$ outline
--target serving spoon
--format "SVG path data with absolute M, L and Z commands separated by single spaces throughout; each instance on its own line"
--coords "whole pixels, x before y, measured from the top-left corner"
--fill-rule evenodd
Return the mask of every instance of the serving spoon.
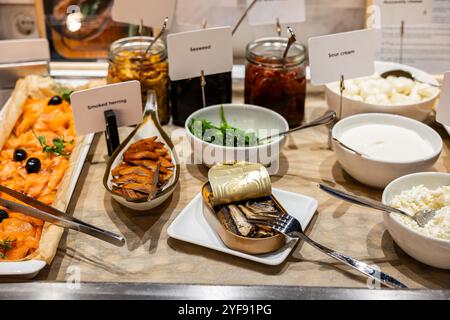
M 388 206 L 380 202 L 373 200 L 353 195 L 347 193 L 333 188 L 329 186 L 323 184 L 319 184 L 320 189 L 337 198 L 359 205 L 371 208 L 389 213 L 393 212 L 398 213 L 411 219 L 416 222 L 419 226 L 423 228 L 430 220 L 434 218 L 436 212 L 435 210 L 427 209 L 416 212 L 414 216 L 411 215 L 402 210 Z
M 287 28 L 290 35 L 290 36 L 288 39 L 288 41 L 282 58 L 285 63 L 289 51 L 292 45 L 297 41 L 295 33 L 291 27 L 289 27 Z
M 155 43 L 161 38 L 166 31 L 169 19 L 167 16 L 164 20 L 162 27 L 159 33 L 158 34 L 152 41 L 148 46 L 145 51 L 142 57 L 141 58 L 141 63 Z
M 325 114 L 314 120 L 310 122 L 289 130 L 284 132 L 258 139 L 258 142 L 269 140 L 273 138 L 289 134 L 293 132 L 294 132 L 308 128 L 327 124 L 333 121 L 336 117 L 336 113 L 333 111 L 327 111 Z
M 383 72 L 380 76 L 383 78 L 386 78 L 390 76 L 398 77 L 402 77 L 407 78 L 420 83 L 427 84 L 431 86 L 440 88 L 442 86 L 431 83 L 423 81 L 418 79 L 410 72 L 405 70 L 399 69 L 393 69 L 395 70 L 391 70 Z

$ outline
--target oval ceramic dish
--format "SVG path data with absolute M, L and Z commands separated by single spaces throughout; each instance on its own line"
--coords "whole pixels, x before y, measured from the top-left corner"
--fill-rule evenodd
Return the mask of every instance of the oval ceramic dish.
M 278 234 L 274 236 L 266 238 L 251 238 L 239 236 L 228 230 L 224 227 L 217 217 L 216 211 L 215 210 L 211 203 L 212 194 L 209 182 L 202 187 L 203 209 L 203 213 L 205 218 L 228 248 L 249 254 L 264 254 L 276 251 L 285 245 L 286 239 L 283 234 Z M 280 212 L 285 213 L 285 211 L 279 203 L 273 197 L 272 198 Z
M 168 135 L 164 131 L 160 125 L 156 115 L 155 110 L 150 109 L 146 111 L 143 122 L 133 130 L 133 131 L 120 145 L 109 159 L 103 180 L 104 186 L 114 199 L 122 205 L 131 209 L 141 211 L 150 210 L 160 205 L 166 200 L 167 200 L 174 191 L 180 175 L 180 165 L 176 154 L 174 151 L 174 146 Z M 172 158 L 172 162 L 175 164 L 174 173 L 168 182 L 157 192 L 152 200 L 143 202 L 135 202 L 127 200 L 123 197 L 113 192 L 112 187 L 112 179 L 111 170 L 120 164 L 123 160 L 123 154 L 131 144 L 143 139 L 148 138 L 158 136 L 157 141 L 163 142 L 166 146 Z M 151 105 L 151 101 L 146 104 Z

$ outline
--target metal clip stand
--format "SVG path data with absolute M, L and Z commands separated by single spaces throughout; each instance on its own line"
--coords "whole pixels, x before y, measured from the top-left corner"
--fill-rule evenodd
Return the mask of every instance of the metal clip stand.
M 104 112 L 106 127 L 105 134 L 108 151 L 108 154 L 110 157 L 119 146 L 120 145 L 120 141 L 117 123 L 117 119 L 115 114 L 113 110 L 108 110 Z
M 201 72 L 201 74 L 200 81 L 202 97 L 202 103 L 204 109 L 206 106 L 206 93 L 205 95 L 206 80 L 203 69 Z
M 206 106 L 206 96 L 205 92 L 206 80 L 204 72 L 204 70 L 201 70 L 200 83 L 201 87 L 202 101 L 202 105 L 204 109 Z M 202 19 L 201 27 L 202 29 L 206 29 L 207 25 L 207 19 L 203 18 L 205 19 Z
M 279 18 L 277 16 L 276 21 L 276 30 L 278 37 L 281 37 L 282 31 L 282 29 Z
M 342 119 L 343 107 L 343 93 L 345 90 L 345 88 L 344 75 L 341 75 L 340 84 L 340 98 L 339 111 L 338 115 L 328 126 L 329 131 L 328 144 L 329 149 L 332 150 L 332 130 L 335 124 Z
M 405 24 L 404 20 L 401 21 L 400 32 L 400 54 L 399 63 L 403 63 L 403 46 L 404 38 L 405 28 Z

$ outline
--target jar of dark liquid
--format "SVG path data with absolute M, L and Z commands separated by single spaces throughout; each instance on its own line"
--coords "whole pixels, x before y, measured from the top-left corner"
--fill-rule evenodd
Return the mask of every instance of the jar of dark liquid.
M 187 119 L 193 112 L 203 107 L 203 101 L 201 85 L 201 79 L 199 76 L 198 78 L 186 79 L 175 81 L 171 81 L 170 90 L 171 103 L 173 123 L 180 126 L 184 126 Z M 205 98 L 206 106 L 228 103 L 231 103 L 232 95 L 232 79 L 231 72 L 227 72 L 205 76 L 206 83 L 205 88 Z
M 301 44 L 297 43 L 293 44 L 288 53 L 286 59 L 283 59 L 283 54 L 286 48 L 288 40 L 287 38 L 263 38 L 250 43 L 247 47 L 246 54 L 247 60 L 245 82 L 245 103 L 266 107 L 271 109 L 282 115 L 288 122 L 290 127 L 300 126 L 304 118 L 306 90 L 305 63 L 305 49 Z

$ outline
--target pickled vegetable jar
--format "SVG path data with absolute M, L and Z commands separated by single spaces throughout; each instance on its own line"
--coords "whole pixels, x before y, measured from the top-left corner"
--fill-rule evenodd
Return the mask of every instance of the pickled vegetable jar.
M 305 49 L 300 43 L 294 43 L 288 52 L 287 58 L 283 59 L 283 54 L 286 48 L 288 40 L 287 38 L 263 38 L 250 43 L 247 47 L 246 54 L 247 60 L 245 80 L 245 103 L 266 107 L 271 109 L 282 115 L 288 122 L 290 127 L 294 127 L 300 125 L 304 118 L 306 90 L 305 63 Z
M 158 40 L 145 55 L 145 52 L 153 39 L 152 37 L 129 37 L 117 40 L 111 45 L 109 58 L 108 83 L 115 83 L 133 80 L 137 80 L 141 83 L 142 101 L 144 107 L 146 103 L 148 90 L 154 90 L 158 106 L 158 114 L 161 124 L 165 124 L 169 122 L 170 114 L 168 94 L 169 84 L 168 71 L 167 52 L 165 44 L 162 40 Z

